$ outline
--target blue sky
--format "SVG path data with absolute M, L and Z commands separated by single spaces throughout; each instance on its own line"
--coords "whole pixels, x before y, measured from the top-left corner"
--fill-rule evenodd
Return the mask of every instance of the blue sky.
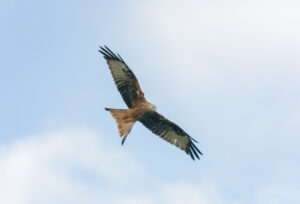
M 299 2 L 291 0 L 279 1 L 188 1 L 30 1 L 4 0 L 0 2 L 1 47 L 0 76 L 0 123 L 0 203 L 175 203 L 238 204 L 259 203 L 300 203 L 299 151 L 300 139 L 300 81 L 300 25 Z M 105 61 L 97 51 L 99 45 L 106 45 L 120 54 L 137 76 L 147 99 L 158 107 L 158 111 L 179 125 L 199 142 L 198 148 L 205 154 L 200 161 L 194 162 L 183 152 L 160 139 L 140 124 L 135 124 L 123 147 L 114 121 L 108 113 L 104 111 L 104 107 L 126 108 L 115 86 Z

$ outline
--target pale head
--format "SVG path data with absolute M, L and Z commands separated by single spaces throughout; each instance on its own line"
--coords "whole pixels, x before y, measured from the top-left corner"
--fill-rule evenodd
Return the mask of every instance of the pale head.
M 157 109 L 155 105 L 150 103 L 149 103 L 148 107 L 150 107 L 148 108 L 154 111 L 158 110 Z

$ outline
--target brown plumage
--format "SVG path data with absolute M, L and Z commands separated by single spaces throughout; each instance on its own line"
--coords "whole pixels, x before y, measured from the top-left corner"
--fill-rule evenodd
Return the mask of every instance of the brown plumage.
M 185 151 L 194 160 L 195 157 L 200 159 L 198 154 L 203 155 L 193 142 L 198 142 L 187 134 L 187 133 L 174 123 L 164 117 L 160 114 L 156 112 L 156 107 L 145 99 L 144 94 L 141 89 L 137 79 L 134 74 L 120 56 L 113 53 L 108 47 L 105 46 L 100 48 L 99 52 L 102 53 L 107 62 L 115 83 L 122 97 L 129 109 L 113 109 L 105 108 L 105 110 L 109 111 L 116 121 L 120 136 L 123 137 L 122 142 L 122 146 L 125 141 L 133 126 L 136 121 L 140 121 L 143 125 L 149 129 L 155 134 L 159 136 L 163 139 Z

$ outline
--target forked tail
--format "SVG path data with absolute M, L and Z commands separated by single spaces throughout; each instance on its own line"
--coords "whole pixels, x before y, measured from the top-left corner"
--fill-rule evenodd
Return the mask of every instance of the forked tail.
M 134 124 L 135 122 L 134 118 L 128 113 L 128 109 L 115 109 L 105 108 L 105 110 L 109 111 L 113 117 L 115 119 L 118 126 L 120 137 L 123 137 L 122 141 L 122 145 L 123 145 Z

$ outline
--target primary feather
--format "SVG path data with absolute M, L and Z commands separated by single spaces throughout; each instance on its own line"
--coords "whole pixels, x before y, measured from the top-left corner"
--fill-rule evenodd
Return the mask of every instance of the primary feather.
M 160 114 L 154 111 L 148 111 L 140 120 L 144 126 L 145 126 L 149 129 L 155 134 L 162 138 L 163 139 L 176 146 L 183 150 L 188 154 L 190 155 L 193 160 L 194 156 L 198 158 L 199 160 L 199 158 L 198 154 L 202 155 L 201 151 L 197 148 L 193 142 L 193 141 L 198 142 L 191 137 L 187 134 L 187 133 L 174 123 L 164 117 Z

